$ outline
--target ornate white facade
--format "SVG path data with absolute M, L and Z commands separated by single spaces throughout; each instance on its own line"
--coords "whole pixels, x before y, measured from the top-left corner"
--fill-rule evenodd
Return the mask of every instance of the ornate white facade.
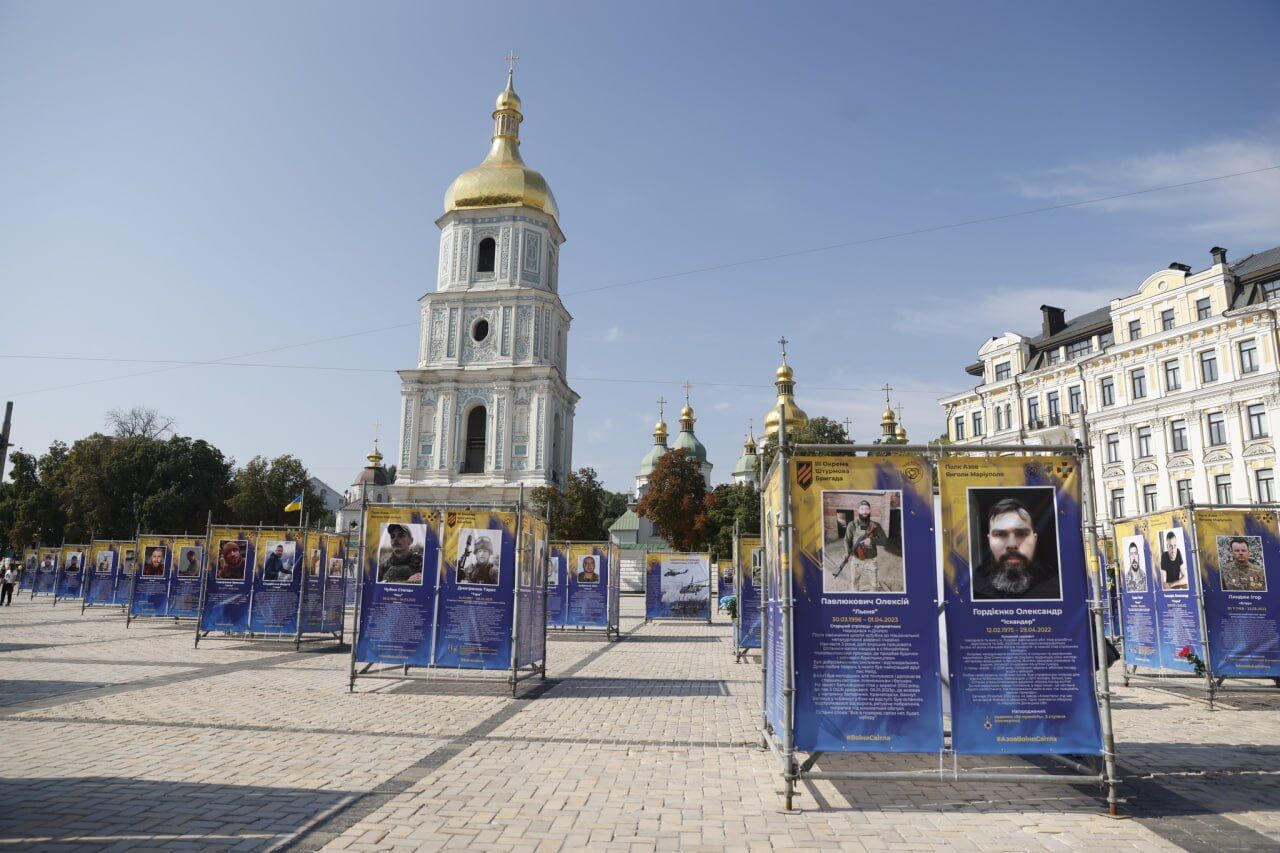
M 1042 334 L 1030 338 L 1010 332 L 990 339 L 979 351 L 979 362 L 966 369 L 980 381 L 974 389 L 942 399 L 951 440 L 964 443 L 1057 443 L 1070 441 L 1084 418 L 1091 444 L 1096 502 L 1101 517 L 1118 518 L 1195 503 L 1248 503 L 1280 500 L 1275 481 L 1277 458 L 1274 430 L 1280 423 L 1280 362 L 1277 357 L 1280 302 L 1280 247 L 1229 264 L 1225 250 L 1214 247 L 1212 266 L 1193 274 L 1187 265 L 1175 264 L 1148 277 L 1132 295 L 1110 301 L 1110 305 L 1067 322 L 1061 309 L 1042 305 Z
M 399 468 L 392 492 L 396 499 L 513 500 L 520 486 L 561 485 L 571 466 L 574 411 L 579 397 L 565 383 L 570 317 L 558 296 L 558 253 L 564 239 L 554 201 L 542 177 L 522 163 L 518 154 L 520 102 L 509 84 L 498 100 L 492 150 L 482 165 L 460 176 L 446 195 L 446 212 L 437 222 L 441 232 L 437 287 L 421 298 L 420 350 L 417 368 L 402 371 Z

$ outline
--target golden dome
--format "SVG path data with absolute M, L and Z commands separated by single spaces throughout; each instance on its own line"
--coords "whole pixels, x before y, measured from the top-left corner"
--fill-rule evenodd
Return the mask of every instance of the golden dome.
M 373 450 L 366 458 L 370 464 L 370 467 L 376 468 L 381 466 L 384 457 L 379 451 L 375 441 L 375 446 Z
M 900 441 L 905 442 L 907 438 L 907 434 L 905 428 L 902 424 L 898 424 L 896 430 L 896 438 Z
M 519 152 L 519 125 L 523 119 L 520 99 L 514 90 L 510 73 L 507 87 L 498 97 L 493 115 L 495 123 L 490 151 L 481 164 L 461 174 L 449 187 L 444 198 L 445 213 L 460 210 L 512 206 L 521 206 L 540 210 L 558 220 L 558 208 L 550 188 L 541 174 L 525 165 Z
M 794 379 L 794 374 L 792 368 L 784 361 L 782 365 L 776 370 L 776 381 L 781 382 L 792 382 Z
M 668 434 L 667 424 L 663 420 L 659 420 L 655 425 L 653 434 L 656 441 L 660 441 L 664 444 Z
M 895 416 L 891 408 L 887 407 L 882 415 L 881 424 L 892 424 L 895 420 Z
M 690 405 L 686 404 L 681 411 L 680 416 L 680 420 L 689 420 L 694 419 L 694 411 Z

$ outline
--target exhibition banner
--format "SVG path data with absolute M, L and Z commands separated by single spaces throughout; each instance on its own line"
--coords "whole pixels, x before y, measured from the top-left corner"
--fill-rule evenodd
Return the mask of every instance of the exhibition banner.
M 323 629 L 325 587 L 326 553 L 327 547 L 326 534 L 316 531 L 305 532 L 303 550 L 306 555 L 302 577 L 299 629 L 299 633 L 320 633 Z
M 1208 667 L 1215 677 L 1280 677 L 1280 565 L 1280 533 L 1277 529 L 1277 512 L 1269 510 L 1205 510 L 1193 511 L 1209 650 Z
M 357 662 L 431 666 L 440 557 L 440 515 L 437 511 L 378 506 L 367 508 L 364 523 L 365 550 L 360 576 L 361 587 L 356 658 Z
M 58 576 L 60 553 L 58 549 L 51 549 L 41 548 L 39 552 L 39 562 L 32 587 L 32 597 L 43 595 L 55 595 L 56 587 Z
M 120 571 L 123 546 L 134 547 L 132 542 L 101 540 L 94 540 L 89 549 L 90 561 L 83 600 L 85 607 L 98 606 L 109 606 L 114 603 L 116 586 Z
M 794 726 L 796 748 L 803 751 L 936 752 L 943 748 L 941 677 L 931 469 L 926 459 L 914 456 L 862 458 L 835 456 L 791 459 L 794 510 L 793 655 L 796 682 Z
M 207 562 L 205 552 L 206 540 L 202 537 L 177 537 L 172 542 L 174 565 L 173 579 L 170 590 L 166 615 L 177 618 L 195 618 L 199 617 L 201 587 L 203 582 L 203 572 Z
M 253 585 L 253 567 L 256 561 L 257 530 L 250 527 L 212 527 L 209 535 L 210 551 L 207 570 L 204 575 L 205 590 L 203 605 L 200 613 L 199 630 L 205 633 L 213 631 L 244 633 L 249 630 L 250 613 Z
M 33 588 L 40 563 L 39 549 L 30 548 L 23 551 L 19 587 L 19 591 L 28 591 Z
M 134 579 L 138 569 L 138 544 L 136 539 L 121 542 L 118 554 L 118 561 L 119 565 L 112 603 L 123 608 L 128 608 L 131 601 Z
M 735 624 L 735 644 L 737 649 L 759 648 L 761 643 L 761 605 L 763 557 L 763 550 L 759 536 L 740 536 L 735 541 L 735 584 L 738 614 Z
M 776 734 L 780 734 L 786 725 L 784 683 L 785 661 L 785 645 L 782 602 L 783 585 L 791 583 L 789 567 L 782 563 L 781 519 L 782 501 L 781 480 L 785 474 L 779 461 L 774 465 L 762 491 L 762 533 L 765 552 L 764 579 L 763 655 L 764 659 L 765 698 L 764 707 L 766 719 Z
M 78 599 L 82 596 L 86 574 L 85 570 L 86 562 L 89 558 L 89 546 L 81 545 L 63 545 L 60 550 L 59 559 L 59 568 L 55 599 Z
M 1026 457 L 942 458 L 939 464 L 953 749 L 959 754 L 1102 754 L 1102 734 L 1095 688 L 1081 504 L 1081 471 L 1074 455 L 1039 455 Z
M 518 603 L 516 617 L 516 644 L 515 662 L 518 667 L 525 667 L 543 659 L 546 619 L 545 573 L 548 546 L 547 539 L 547 524 L 526 513 L 521 516 L 521 528 L 519 545 L 520 565 L 517 593 Z
M 646 618 L 711 621 L 710 594 L 713 581 L 710 554 L 658 552 L 646 554 Z M 573 571 L 572 560 L 569 571 Z
M 297 630 L 298 609 L 302 586 L 302 574 L 305 557 L 301 531 L 289 529 L 257 531 L 253 589 L 250 611 L 250 632 L 254 634 L 294 636 Z
M 324 540 L 325 568 L 321 631 L 341 634 L 345 629 L 345 611 L 347 591 L 351 585 L 350 578 L 354 565 L 347 555 L 347 544 L 345 538 L 336 534 L 325 534 Z
M 1167 670 L 1195 673 L 1195 666 L 1183 652 L 1188 649 L 1202 660 L 1208 660 L 1202 643 L 1200 598 L 1191 538 L 1188 510 L 1180 510 L 1150 514 L 1144 520 L 1149 553 L 1151 557 L 1152 590 L 1156 617 L 1156 643 L 1160 668 Z
M 609 586 L 611 582 L 610 573 L 614 568 L 609 563 L 608 543 L 571 543 L 567 559 L 567 605 L 564 623 L 566 627 L 604 629 L 608 627 Z
M 565 626 L 567 596 L 566 592 L 569 543 L 557 543 L 551 544 L 547 577 L 547 623 L 549 627 L 561 628 Z
M 612 575 L 608 593 L 609 609 L 608 623 L 610 628 L 614 629 L 616 638 L 620 638 L 618 631 L 620 624 L 620 596 L 622 571 L 621 548 L 611 542 L 609 564 Z
M 734 563 L 730 559 L 729 561 L 717 561 L 717 575 L 718 581 L 717 600 L 736 594 L 736 587 L 734 581 Z
M 138 542 L 139 565 L 133 581 L 130 597 L 129 614 L 131 618 L 142 617 L 161 617 L 166 615 L 172 571 L 172 537 L 148 535 L 139 537 Z
M 512 625 L 517 571 L 516 562 L 516 515 L 509 512 L 448 510 L 445 515 L 442 566 L 440 571 L 438 613 L 434 658 L 436 666 L 478 669 L 510 669 L 512 659 Z
M 1155 581 L 1151 573 L 1151 554 L 1147 539 L 1145 519 L 1117 523 L 1114 528 L 1116 547 L 1120 562 L 1119 573 L 1121 625 L 1123 638 L 1123 656 L 1126 666 L 1160 668 L 1160 652 Z

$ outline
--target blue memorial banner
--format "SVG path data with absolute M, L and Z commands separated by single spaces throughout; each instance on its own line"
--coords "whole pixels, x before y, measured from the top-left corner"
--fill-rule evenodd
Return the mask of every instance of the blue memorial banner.
M 121 565 L 120 558 L 120 549 L 122 545 L 131 543 L 95 540 L 89 548 L 90 564 L 86 578 L 83 600 L 85 607 L 100 606 L 111 606 L 114 602 L 116 585 Z
M 607 543 L 570 543 L 567 560 L 566 609 L 564 626 L 574 628 L 604 629 L 608 627 L 610 572 L 614 569 L 609 563 L 609 547 Z
M 170 588 L 166 615 L 171 617 L 196 619 L 199 615 L 200 599 L 204 569 L 207 563 L 205 551 L 205 539 L 201 537 L 177 537 L 172 542 L 174 566 L 173 579 Z
M 711 589 L 713 582 L 710 554 L 658 552 L 646 554 L 646 619 L 700 620 L 709 622 L 711 618 Z M 568 571 L 574 572 L 572 561 Z
M 323 631 L 324 615 L 326 553 L 327 549 L 326 535 L 318 531 L 308 531 L 305 536 L 304 550 L 306 557 L 302 574 L 299 633 L 319 633 Z
M 43 595 L 55 595 L 58 576 L 60 555 L 58 549 L 46 549 L 42 548 L 39 552 L 39 562 L 32 585 L 32 597 Z
M 89 547 L 82 545 L 64 545 L 60 550 L 58 574 L 56 588 L 55 599 L 78 599 L 82 597 L 86 574 L 86 562 L 89 558 Z
M 211 551 L 204 576 L 205 590 L 199 621 L 199 630 L 203 633 L 215 631 L 234 633 L 248 633 L 253 583 L 253 569 L 256 559 L 256 529 L 246 527 L 213 527 L 209 539 Z
M 40 563 L 39 549 L 32 548 L 23 550 L 20 578 L 18 589 L 22 591 L 28 591 L 33 588 Z
M 718 581 L 717 600 L 736 594 L 736 588 L 734 576 L 734 563 L 731 560 L 727 561 L 721 561 L 717 563 L 717 573 Z
M 920 456 L 861 458 L 842 456 L 791 459 L 794 509 L 793 654 L 796 682 L 794 725 L 795 748 L 806 751 L 937 752 L 943 748 L 943 728 L 931 468 Z
M 346 541 L 342 536 L 335 534 L 326 534 L 324 538 L 325 569 L 321 631 L 342 634 L 345 629 L 345 615 L 346 597 L 351 567 L 348 562 Z
M 942 458 L 939 468 L 943 527 L 944 572 L 953 748 L 960 754 L 1059 754 L 1096 755 L 1102 752 L 1101 724 L 1095 688 L 1081 502 L 1081 473 L 1075 457 L 1041 455 L 1032 457 Z
M 547 623 L 549 627 L 565 628 L 567 594 L 566 593 L 569 543 L 553 543 L 550 547 L 550 552 L 547 579 Z
M 1158 661 L 1161 669 L 1189 673 L 1196 672 L 1189 655 L 1193 654 L 1201 660 L 1207 660 L 1207 653 L 1203 646 L 1201 627 L 1201 608 L 1188 511 L 1182 509 L 1148 515 L 1144 520 L 1151 560 L 1152 588 L 1156 619 Z
M 526 667 L 543 659 L 545 648 L 546 613 L 545 572 L 548 548 L 546 523 L 525 512 L 521 517 L 519 581 L 516 594 L 518 599 L 515 662 L 518 667 Z
M 424 667 L 431 665 L 440 560 L 440 515 L 437 511 L 378 506 L 366 509 L 364 525 L 365 547 L 360 583 L 356 661 L 362 663 L 377 663 Z
M 735 645 L 737 649 L 761 648 L 761 605 L 763 557 L 763 550 L 759 536 L 739 536 L 734 544 L 735 585 L 738 615 L 735 621 Z
M 784 555 L 781 545 L 780 515 L 782 508 L 781 480 L 786 473 L 780 464 L 774 464 L 762 490 L 762 528 L 765 553 L 764 580 L 764 605 L 762 649 L 764 668 L 764 712 L 766 720 L 775 733 L 780 736 L 785 724 L 786 701 L 784 692 L 785 652 L 784 628 L 782 614 L 782 591 L 784 583 L 790 583 L 790 568 L 782 562 Z
M 132 600 L 132 593 L 136 575 L 139 567 L 139 553 L 137 540 L 133 540 L 122 543 L 119 553 L 119 568 L 113 601 L 113 604 L 121 607 L 127 610 Z
M 147 617 L 161 617 L 166 614 L 172 574 L 172 537 L 162 536 L 141 536 L 138 541 L 139 557 L 139 566 L 133 581 L 129 611 L 130 618 Z
M 1118 578 L 1123 645 L 1123 658 L 1126 665 L 1134 667 L 1160 668 L 1160 652 L 1155 585 L 1151 572 L 1151 555 L 1147 540 L 1144 521 L 1125 521 L 1115 525 L 1116 547 L 1119 561 Z
M 435 659 L 436 666 L 475 669 L 510 669 L 512 660 L 512 635 L 517 568 L 515 547 L 516 515 L 508 512 L 450 511 L 445 514 Z
M 1280 677 L 1280 534 L 1275 510 L 1195 510 L 1193 519 L 1196 536 L 1209 649 L 1207 664 L 1214 677 Z
M 294 636 L 296 632 L 305 557 L 301 531 L 288 529 L 259 530 L 257 535 L 253 593 L 250 611 L 250 632 L 254 634 Z

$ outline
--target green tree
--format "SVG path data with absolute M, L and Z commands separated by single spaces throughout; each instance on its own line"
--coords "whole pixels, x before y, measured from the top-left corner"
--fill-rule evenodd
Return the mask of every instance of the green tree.
M 270 460 L 258 455 L 235 473 L 232 496 L 226 501 L 234 522 L 244 524 L 291 525 L 299 522 L 298 511 L 285 512 L 284 507 L 301 493 L 304 497 L 304 510 L 317 520 L 325 514 L 319 498 L 310 485 L 310 475 L 299 459 L 287 454 Z
M 564 539 L 576 541 L 602 541 L 608 537 L 605 510 L 610 493 L 604 490 L 596 471 L 589 467 L 584 467 L 575 472 L 568 472 L 563 490 L 552 486 L 544 486 L 534 489 L 530 496 L 531 503 L 538 512 L 550 515 L 550 536 L 554 539 Z
M 709 515 L 716 505 L 716 495 L 707 492 L 699 464 L 682 449 L 668 451 L 660 457 L 648 479 L 648 490 L 636 506 L 636 512 L 653 523 L 655 531 L 677 550 L 692 551 L 699 550 L 707 545 L 715 529 Z
M 788 444 L 853 444 L 843 424 L 828 418 L 820 416 L 813 418 L 806 424 L 788 432 Z M 760 452 L 762 459 L 761 473 L 767 472 L 777 452 L 776 436 L 769 436 L 761 443 Z
M 60 503 L 44 478 L 45 473 L 52 475 L 60 464 L 67 448 L 56 441 L 48 453 L 39 458 L 32 454 L 16 451 L 10 454 L 9 482 L 0 485 L 0 535 L 6 548 L 20 549 L 40 541 L 51 544 L 61 542 L 66 517 Z
M 608 529 L 626 512 L 630 503 L 630 494 L 623 492 L 605 492 L 603 500 L 603 526 L 607 534 Z
M 715 505 L 708 514 L 713 527 L 710 548 L 713 560 L 727 560 L 732 558 L 732 546 L 735 521 L 742 534 L 758 534 L 760 529 L 760 491 L 751 483 L 720 484 L 714 488 Z

